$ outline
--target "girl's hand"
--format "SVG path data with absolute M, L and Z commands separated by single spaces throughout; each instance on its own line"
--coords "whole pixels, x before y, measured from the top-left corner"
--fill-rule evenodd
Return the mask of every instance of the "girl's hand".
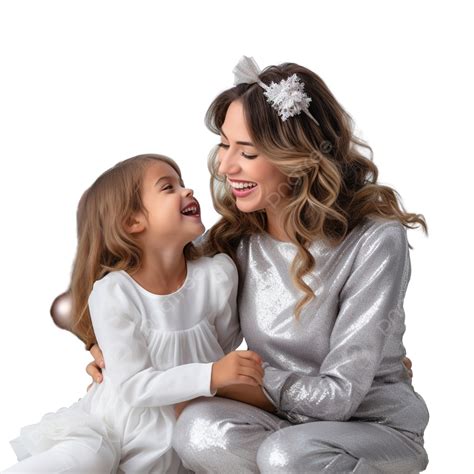
M 258 354 L 252 351 L 248 350 L 246 351 L 235 351 L 231 352 L 212 365 L 211 386 L 212 391 L 222 388 L 229 385 L 238 384 L 242 384 L 258 386 L 263 384 L 264 371 L 261 366 L 262 360 Z
M 96 343 L 90 350 L 90 352 L 94 358 L 94 362 L 90 362 L 86 367 L 86 372 L 92 377 L 93 381 L 87 388 L 88 391 L 93 384 L 93 382 L 101 383 L 103 379 L 101 369 L 106 367 L 103 358 L 102 352 Z
M 413 378 L 412 364 L 411 360 L 407 357 L 403 357 L 402 361 L 406 368 L 409 376 L 411 378 Z

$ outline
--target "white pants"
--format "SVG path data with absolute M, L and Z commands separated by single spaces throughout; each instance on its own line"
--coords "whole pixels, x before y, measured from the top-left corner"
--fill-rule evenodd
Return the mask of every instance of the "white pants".
M 20 473 L 77 474 L 159 474 L 171 473 L 176 474 L 189 474 L 188 470 L 184 468 L 175 452 L 171 449 L 165 453 L 158 456 L 151 456 L 145 457 L 136 455 L 141 452 L 140 448 L 125 446 L 125 457 L 121 460 L 116 446 L 104 439 L 98 451 L 89 447 L 81 440 L 70 439 L 60 442 L 47 450 L 26 458 L 1 473 L 4 474 Z M 149 450 L 153 444 L 154 440 L 150 440 Z
M 105 441 L 101 446 L 97 453 L 85 445 L 73 440 L 66 440 L 43 452 L 27 458 L 14 465 L 5 471 L 3 471 L 4 474 L 17 473 L 40 473 L 57 474 L 61 473 L 76 474 L 103 474 L 115 472 L 117 468 L 115 451 Z

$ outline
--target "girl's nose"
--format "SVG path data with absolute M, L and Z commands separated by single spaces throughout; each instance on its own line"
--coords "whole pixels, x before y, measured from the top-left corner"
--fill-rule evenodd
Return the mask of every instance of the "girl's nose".
M 184 187 L 183 192 L 186 198 L 187 197 L 189 196 L 192 197 L 194 193 L 193 189 L 189 188 L 185 188 Z

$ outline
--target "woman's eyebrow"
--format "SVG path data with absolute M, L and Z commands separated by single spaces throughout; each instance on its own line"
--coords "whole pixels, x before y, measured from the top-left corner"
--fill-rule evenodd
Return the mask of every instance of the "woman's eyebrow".
M 252 143 L 247 141 L 238 141 L 235 143 L 242 145 L 250 146 L 254 147 L 256 146 Z M 220 131 L 223 136 L 228 140 L 228 139 L 221 127 Z

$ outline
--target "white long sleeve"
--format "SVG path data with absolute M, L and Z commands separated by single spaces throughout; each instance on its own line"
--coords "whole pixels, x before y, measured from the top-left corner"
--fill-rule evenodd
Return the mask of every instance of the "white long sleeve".
M 216 276 L 218 285 L 217 289 L 221 303 L 221 309 L 215 320 L 215 327 L 217 332 L 218 340 L 225 354 L 237 349 L 243 340 L 237 307 L 238 277 L 237 269 L 232 259 L 227 254 L 221 253 L 212 258 L 219 261 L 219 267 L 220 273 Z
M 92 322 L 98 343 L 102 351 L 106 365 L 105 372 L 124 400 L 133 407 L 149 407 L 169 405 L 201 396 L 213 396 L 216 392 L 211 392 L 210 385 L 213 363 L 191 363 L 177 366 L 164 371 L 157 370 L 152 364 L 144 336 L 140 329 L 141 317 L 137 307 L 124 292 L 123 283 L 112 278 L 110 274 L 100 280 L 96 281 L 89 297 L 89 308 Z

